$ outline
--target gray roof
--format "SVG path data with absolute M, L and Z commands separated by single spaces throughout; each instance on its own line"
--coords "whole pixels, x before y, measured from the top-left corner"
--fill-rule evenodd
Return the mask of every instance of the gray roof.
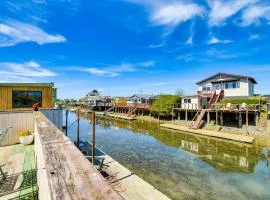
M 202 80 L 197 82 L 196 84 L 200 84 L 204 82 L 214 78 L 217 77 L 221 78 L 232 77 L 242 78 L 246 78 L 250 80 L 255 84 L 257 84 L 256 80 L 252 77 L 251 76 L 247 76 L 232 74 L 224 73 L 220 72 L 212 76 L 206 78 Z
M 9 87 L 18 87 L 22 86 L 23 88 L 23 86 L 34 87 L 54 87 L 54 83 L 52 82 L 50 83 L 0 83 L 0 86 Z

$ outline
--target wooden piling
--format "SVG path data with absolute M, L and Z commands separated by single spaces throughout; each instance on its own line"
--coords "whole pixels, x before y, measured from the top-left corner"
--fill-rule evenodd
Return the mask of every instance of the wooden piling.
M 180 111 L 178 111 L 178 118 L 179 122 L 181 119 L 180 115 Z
M 69 112 L 67 108 L 66 110 L 66 128 L 65 133 L 67 137 L 68 134 L 68 114 Z
M 216 109 L 216 127 L 218 127 L 218 111 Z
M 247 129 L 249 125 L 248 118 L 249 120 L 248 115 L 248 110 L 246 110 L 246 125 Z
M 80 111 L 78 108 L 77 113 L 77 145 L 79 149 L 80 135 Z
M 188 116 L 187 108 L 185 111 L 185 120 L 187 123 L 188 118 L 187 114 Z
M 221 110 L 220 115 L 220 122 L 222 128 L 223 126 L 223 112 Z
M 95 117 L 96 119 L 95 114 L 95 112 L 92 112 L 92 118 L 91 116 L 92 120 L 91 118 L 92 124 L 92 163 L 94 166 L 95 161 L 94 163 L 95 159 Z
M 207 115 L 207 123 L 209 126 L 210 122 L 210 112 L 208 110 Z
M 242 128 L 242 114 L 243 113 L 239 112 L 239 128 Z

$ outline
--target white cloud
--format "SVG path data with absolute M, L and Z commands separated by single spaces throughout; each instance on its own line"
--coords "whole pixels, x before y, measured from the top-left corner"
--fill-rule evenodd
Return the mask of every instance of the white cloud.
M 146 67 L 150 67 L 155 66 L 156 62 L 152 60 L 148 61 L 144 62 L 138 64 L 141 66 Z
M 15 45 L 20 43 L 29 42 L 34 42 L 40 45 L 46 44 L 49 43 L 58 43 L 65 42 L 66 38 L 60 35 L 52 35 L 47 33 L 43 30 L 37 27 L 30 24 L 25 23 L 17 21 L 10 20 L 4 23 L 0 23 L 0 47 L 14 46 Z
M 191 19 L 197 16 L 199 16 L 203 14 L 204 10 L 204 8 L 194 3 L 175 2 L 173 3 L 162 4 L 154 9 L 151 14 L 150 18 L 152 22 L 156 25 L 170 26 L 174 27 L 180 24 L 181 23 Z
M 249 40 L 260 40 L 261 38 L 262 37 L 258 34 L 252 34 L 251 36 L 250 34 Z
M 211 9 L 209 15 L 209 25 L 212 26 L 218 26 L 223 25 L 226 20 L 239 12 L 239 11 L 256 2 L 258 0 L 230 0 L 226 1 L 218 0 L 209 0 L 208 3 Z
M 164 42 L 163 42 L 159 44 L 153 44 L 148 46 L 148 48 L 154 48 L 152 49 L 159 48 L 160 48 L 164 46 Z
M 147 61 L 138 63 L 131 64 L 133 63 L 124 63 L 117 65 L 112 65 L 96 67 L 89 67 L 81 66 L 69 67 L 67 68 L 68 70 L 86 72 L 96 76 L 110 77 L 114 77 L 119 76 L 123 73 L 130 72 L 138 71 L 137 70 L 142 68 L 143 67 L 150 67 L 155 65 L 155 61 L 149 60 L 151 61 Z
M 260 24 L 261 19 L 264 19 L 270 22 L 270 5 L 266 5 L 260 4 L 262 5 L 257 5 L 251 6 L 244 10 L 242 17 L 242 21 L 240 25 L 243 27 L 248 26 L 254 24 Z
M 145 86 L 163 86 L 171 84 L 167 82 L 155 82 L 157 83 L 153 83 L 145 84 Z
M 190 36 L 186 42 L 184 43 L 188 45 L 192 45 L 193 43 L 193 36 Z
M 208 44 L 219 44 L 217 43 L 227 44 L 233 42 L 230 40 L 221 40 L 216 37 L 212 37 L 211 39 L 210 37 L 210 41 L 209 39 Z
M 50 77 L 57 76 L 57 74 L 43 67 L 38 63 L 34 61 L 31 61 L 22 63 L 8 62 L 4 62 L 0 63 L 0 68 L 1 81 L 8 82 L 35 82 L 34 78 Z
M 84 70 L 84 71 L 97 76 L 103 76 L 114 77 L 119 75 L 119 74 L 115 72 L 109 71 L 104 70 L 95 68 L 88 68 Z

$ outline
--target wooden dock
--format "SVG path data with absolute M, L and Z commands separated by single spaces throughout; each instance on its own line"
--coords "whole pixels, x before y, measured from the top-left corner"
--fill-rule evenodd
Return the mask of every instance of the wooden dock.
M 184 126 L 173 124 L 161 124 L 160 126 L 164 128 L 187 132 L 198 134 L 206 136 L 215 137 L 224 139 L 231 140 L 239 142 L 249 143 L 253 143 L 253 142 L 255 138 L 253 136 L 238 134 L 236 134 L 221 132 L 209 130 L 196 129 L 192 129 Z
M 107 179 L 113 188 L 126 200 L 169 200 L 169 198 L 149 184 L 132 172 L 116 161 L 112 158 L 110 156 L 106 155 L 105 157 L 104 166 L 103 170 L 109 175 Z
M 129 116 L 125 114 L 121 114 L 117 113 L 119 114 L 113 113 L 106 113 L 106 117 L 107 116 L 115 118 L 118 118 L 128 120 L 136 120 L 136 117 L 132 116 Z

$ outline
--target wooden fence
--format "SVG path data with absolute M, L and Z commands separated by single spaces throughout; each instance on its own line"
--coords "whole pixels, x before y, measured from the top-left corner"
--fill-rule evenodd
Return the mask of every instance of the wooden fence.
M 0 111 L 0 129 L 8 128 L 8 132 L 1 143 L 0 142 L 0 146 L 4 146 L 13 145 L 19 143 L 19 141 L 18 132 L 22 130 L 30 131 L 32 134 L 34 131 L 34 126 L 33 111 L 29 110 L 16 110 L 11 111 Z M 53 122 L 58 129 L 62 130 L 63 122 L 63 111 L 60 109 L 45 109 L 40 111 L 51 121 L 52 122 Z
M 34 130 L 34 129 L 33 111 L 1 111 L 0 114 L 0 127 L 1 129 L 6 128 L 8 129 L 8 133 L 0 144 L 2 146 L 4 146 L 16 144 L 19 142 L 18 132 L 21 130 L 28 130 L 31 132 L 35 131 Z

